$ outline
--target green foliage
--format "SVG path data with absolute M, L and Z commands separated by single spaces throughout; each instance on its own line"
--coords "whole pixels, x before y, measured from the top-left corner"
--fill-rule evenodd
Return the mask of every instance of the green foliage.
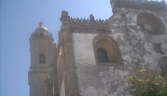
M 159 75 L 160 76 L 151 75 L 147 73 L 145 69 L 140 69 L 142 70 L 137 70 L 139 71 L 126 79 L 127 87 L 128 91 L 134 96 L 167 96 L 167 77 L 163 77 Z

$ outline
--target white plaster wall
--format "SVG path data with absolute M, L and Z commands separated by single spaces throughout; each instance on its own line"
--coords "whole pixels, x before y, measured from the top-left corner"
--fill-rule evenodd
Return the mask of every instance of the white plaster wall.
M 64 79 L 63 80 L 60 91 L 60 96 L 65 96 L 65 90 Z
M 77 33 L 73 33 L 72 36 L 73 40 L 74 54 L 76 62 L 76 64 L 86 64 L 84 65 L 79 65 L 81 66 L 85 66 L 85 65 L 89 63 L 89 64 L 91 64 L 95 65 L 96 61 L 95 63 L 95 58 L 93 46 L 92 42 L 94 38 L 97 34 L 93 34 Z M 84 63 L 84 62 L 88 62 L 88 63 Z

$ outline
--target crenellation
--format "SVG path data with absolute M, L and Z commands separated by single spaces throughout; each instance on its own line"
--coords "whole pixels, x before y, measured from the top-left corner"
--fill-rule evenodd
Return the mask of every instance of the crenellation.
M 91 19 L 86 18 L 88 19 L 82 18 L 74 18 L 70 17 L 70 23 L 79 23 L 83 24 L 86 23 L 90 23 Z M 103 20 L 105 19 L 101 20 L 103 19 L 97 19 L 92 21 L 94 21 L 94 23 L 99 23 L 104 24 L 108 23 L 108 20 L 107 19 Z
M 91 13 L 90 18 L 77 18 L 79 17 L 75 18 L 70 17 L 70 24 L 69 22 L 68 27 L 70 27 L 72 29 L 86 29 L 90 30 L 94 29 L 92 30 L 97 29 L 109 30 L 108 21 L 107 19 L 103 20 L 101 19 L 97 19 L 95 20 L 93 15 Z

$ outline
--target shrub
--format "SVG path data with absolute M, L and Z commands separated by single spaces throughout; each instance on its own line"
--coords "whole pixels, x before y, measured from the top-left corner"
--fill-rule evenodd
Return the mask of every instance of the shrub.
M 134 96 L 167 96 L 167 78 L 165 77 L 159 76 L 161 75 L 157 76 L 153 74 L 148 74 L 145 69 L 140 69 L 142 70 L 139 70 L 131 76 L 130 76 L 126 79 L 127 87 L 128 91 Z

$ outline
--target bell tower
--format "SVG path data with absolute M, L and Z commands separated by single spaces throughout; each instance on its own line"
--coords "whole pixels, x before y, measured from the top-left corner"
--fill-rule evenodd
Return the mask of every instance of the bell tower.
M 30 89 L 30 96 L 51 96 L 52 93 L 53 95 L 52 82 L 53 82 L 51 76 L 52 78 L 51 74 L 53 69 L 52 70 L 52 66 L 54 62 L 54 50 L 55 46 L 53 37 L 52 36 L 44 26 L 43 22 L 41 21 L 39 24 L 39 26 L 32 34 L 30 38 L 30 43 L 31 61 L 30 70 L 28 74 Z

